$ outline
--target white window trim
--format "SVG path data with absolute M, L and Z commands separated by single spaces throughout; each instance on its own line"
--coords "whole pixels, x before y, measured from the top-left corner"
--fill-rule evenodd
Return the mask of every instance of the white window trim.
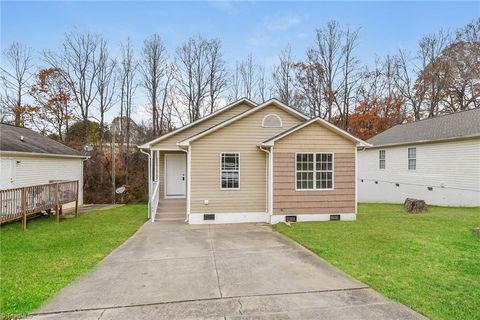
M 378 157 L 379 163 L 379 169 L 381 170 L 385 170 L 386 168 L 386 149 L 380 149 L 378 154 L 379 158 Z M 382 159 L 380 156 L 380 155 L 383 150 L 384 158 Z M 382 169 L 381 164 L 382 160 L 383 160 L 384 166 Z
M 331 191 L 335 189 L 335 156 L 334 152 L 310 152 L 304 151 L 306 152 L 295 152 L 295 186 L 295 191 L 303 192 L 322 191 Z M 313 154 L 314 156 L 314 167 L 313 171 L 314 175 L 313 180 L 313 189 L 298 189 L 297 186 L 297 154 Z M 331 154 L 332 156 L 332 188 L 317 188 L 316 185 L 316 155 L 319 154 Z
M 415 147 L 408 147 L 407 150 L 407 167 L 408 171 L 416 171 L 417 167 L 416 165 L 417 163 L 417 148 Z M 415 157 L 411 158 L 410 157 L 410 149 L 415 149 Z M 415 160 L 415 168 L 411 169 L 410 166 L 410 160 Z
M 283 123 L 281 117 L 276 114 L 272 113 L 269 113 L 263 118 L 262 123 L 262 127 L 265 128 L 281 128 L 283 127 Z M 280 126 L 265 126 L 265 119 L 270 116 L 274 116 L 279 120 L 280 124 Z
M 219 153 L 219 184 L 220 190 L 225 191 L 233 191 L 240 190 L 241 184 L 241 156 L 240 152 L 236 151 L 223 151 Z M 225 154 L 230 154 L 238 154 L 238 180 L 238 188 L 223 188 L 222 185 L 222 155 Z

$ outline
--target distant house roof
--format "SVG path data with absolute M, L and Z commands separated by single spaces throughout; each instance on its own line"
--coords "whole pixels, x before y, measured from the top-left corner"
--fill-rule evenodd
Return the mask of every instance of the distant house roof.
M 5 153 L 27 153 L 74 157 L 84 157 L 81 153 L 56 141 L 33 131 L 27 128 L 4 124 L 0 124 L 0 152 Z
M 469 137 L 480 136 L 480 109 L 473 109 L 426 119 L 404 124 L 397 125 L 371 138 L 366 141 L 376 147 L 383 146 L 425 142 L 447 140 L 465 137 Z

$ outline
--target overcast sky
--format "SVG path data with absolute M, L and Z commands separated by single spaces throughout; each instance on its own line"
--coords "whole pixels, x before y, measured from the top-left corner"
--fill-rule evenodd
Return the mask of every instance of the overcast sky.
M 399 47 L 413 52 L 421 36 L 443 29 L 456 30 L 480 15 L 480 2 L 271 2 L 112 2 L 9 2 L 1 1 L 1 42 L 2 50 L 14 41 L 22 42 L 39 51 L 58 48 L 65 32 L 73 30 L 86 31 L 102 34 L 109 42 L 114 52 L 118 52 L 118 43 L 130 36 L 138 54 L 144 38 L 155 32 L 160 34 L 172 55 L 179 44 L 190 36 L 200 34 L 205 37 L 221 38 L 225 58 L 230 66 L 251 52 L 257 61 L 268 69 L 276 61 L 276 57 L 282 48 L 291 43 L 296 58 L 303 58 L 305 50 L 312 45 L 315 29 L 334 19 L 353 28 L 360 28 L 360 42 L 357 53 L 362 63 L 371 64 L 376 57 L 395 52 Z

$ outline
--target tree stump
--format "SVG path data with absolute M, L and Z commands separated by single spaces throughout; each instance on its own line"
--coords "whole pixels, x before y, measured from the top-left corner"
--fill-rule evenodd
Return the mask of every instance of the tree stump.
M 411 198 L 407 198 L 404 203 L 404 206 L 407 212 L 412 213 L 418 213 L 422 212 L 427 211 L 428 207 L 424 200 L 415 199 Z
M 473 228 L 472 231 L 473 235 L 478 236 L 476 237 L 480 237 L 480 227 L 476 227 L 478 228 Z

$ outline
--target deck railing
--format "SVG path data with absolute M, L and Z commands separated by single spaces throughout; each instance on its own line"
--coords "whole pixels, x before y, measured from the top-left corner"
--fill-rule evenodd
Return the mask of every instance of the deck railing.
M 0 224 L 6 223 L 12 221 L 21 219 L 23 228 L 26 229 L 27 216 L 35 215 L 43 211 L 55 210 L 58 222 L 62 207 L 65 203 L 75 202 L 75 215 L 78 215 L 78 203 L 79 181 L 54 181 L 48 184 L 37 185 L 4 190 L 0 190 Z

